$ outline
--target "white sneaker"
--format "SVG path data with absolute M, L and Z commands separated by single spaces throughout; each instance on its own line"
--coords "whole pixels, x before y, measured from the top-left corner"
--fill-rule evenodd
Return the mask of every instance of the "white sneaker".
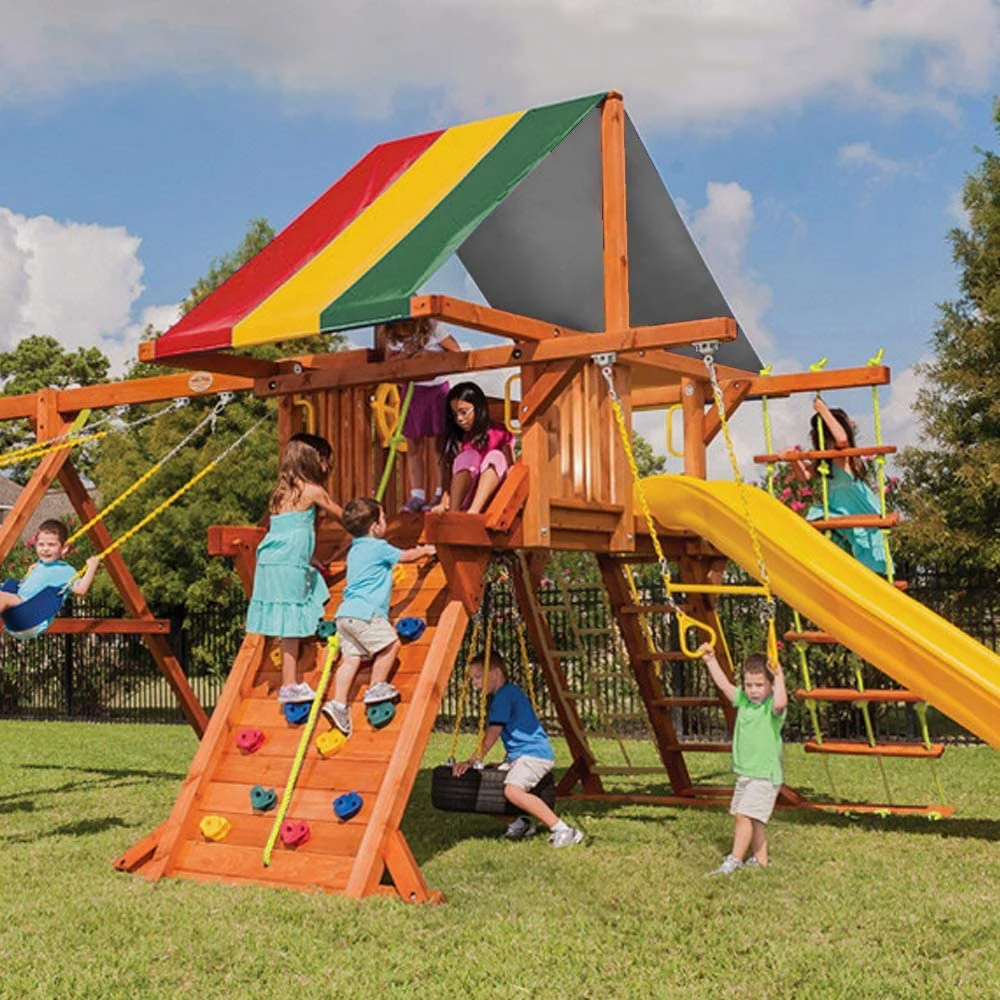
M 549 839 L 551 846 L 555 848 L 561 848 L 575 845 L 580 843 L 584 840 L 584 835 L 582 831 L 573 827 L 567 827 L 564 829 L 560 829 L 553 831 Z
M 520 816 L 506 827 L 504 836 L 508 839 L 515 840 L 525 839 L 534 835 L 537 830 L 536 824 L 526 816 Z
M 317 695 L 308 683 L 304 682 L 288 685 L 284 685 L 280 687 L 277 698 L 279 704 L 311 702 L 316 699 Z
M 730 854 L 723 861 L 718 868 L 708 873 L 710 876 L 719 875 L 730 875 L 740 868 L 744 867 L 743 863 L 734 856 Z
M 345 736 L 350 737 L 352 733 L 352 722 L 349 708 L 345 705 L 337 701 L 331 699 L 323 705 L 321 711 L 337 729 L 339 729 Z
M 388 682 L 382 681 L 370 687 L 367 691 L 363 698 L 363 704 L 369 705 L 392 700 L 400 697 L 400 692 L 395 686 Z

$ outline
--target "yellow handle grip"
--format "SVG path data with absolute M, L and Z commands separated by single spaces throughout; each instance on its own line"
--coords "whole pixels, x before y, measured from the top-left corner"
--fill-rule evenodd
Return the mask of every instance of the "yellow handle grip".
M 672 419 L 674 411 L 683 409 L 682 404 L 673 404 L 667 408 L 666 415 L 666 441 L 668 453 L 675 457 L 684 458 L 684 452 L 676 450 L 673 444 L 673 435 L 672 430 L 673 424 Z
M 676 616 L 677 620 L 679 643 L 681 651 L 687 657 L 693 659 L 698 658 L 698 649 L 702 643 L 698 643 L 694 649 L 689 646 L 687 640 L 687 634 L 690 629 L 705 635 L 704 641 L 713 646 L 717 644 L 717 636 L 714 629 L 682 612 L 678 612 Z

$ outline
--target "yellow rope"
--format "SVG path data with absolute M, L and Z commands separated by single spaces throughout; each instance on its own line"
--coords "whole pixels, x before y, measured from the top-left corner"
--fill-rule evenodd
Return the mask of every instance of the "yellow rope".
M 491 614 L 487 619 L 481 680 L 478 726 L 477 757 L 481 762 L 484 755 L 483 749 L 485 740 L 486 728 L 488 693 L 487 689 L 491 663 L 493 620 Z
M 887 455 L 879 454 L 873 457 L 876 465 L 881 516 L 883 520 L 887 518 L 887 508 L 885 470 Z M 874 433 L 874 442 L 877 447 L 882 446 L 882 435 L 880 405 L 878 386 L 872 384 L 872 394 Z M 884 526 L 881 530 L 886 558 L 886 577 L 890 583 L 894 582 L 894 565 L 890 549 L 890 530 Z M 879 348 L 875 355 L 867 361 L 869 366 L 876 366 L 881 364 L 884 354 L 884 349 Z
M 106 430 L 54 443 L 44 442 L 25 447 L 20 453 L 8 453 L 0 458 L 0 467 L 3 467 L 43 457 L 48 454 L 62 450 L 71 449 L 90 442 L 102 439 L 113 432 Z
M 305 724 L 277 814 L 263 852 L 263 865 L 267 868 L 283 822 L 291 805 L 292 797 L 314 727 L 319 714 L 323 694 L 327 686 L 339 649 L 339 635 L 335 633 L 327 639 L 327 653 L 320 679 L 308 718 Z

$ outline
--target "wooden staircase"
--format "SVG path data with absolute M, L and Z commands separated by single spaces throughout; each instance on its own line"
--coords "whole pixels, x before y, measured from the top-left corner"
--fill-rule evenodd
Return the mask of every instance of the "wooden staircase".
M 394 584 L 392 618 L 413 615 L 424 618 L 428 627 L 418 640 L 403 645 L 392 678 L 402 695 L 392 722 L 377 731 L 368 723 L 360 697 L 369 678 L 363 670 L 352 693 L 353 734 L 338 754 L 324 760 L 316 748 L 315 737 L 330 727 L 321 715 L 309 746 L 286 819 L 309 823 L 312 838 L 300 847 L 288 848 L 279 839 L 268 868 L 263 865 L 262 855 L 276 812 L 255 812 L 250 805 L 250 789 L 258 784 L 282 794 L 304 728 L 287 724 L 275 697 L 281 677 L 270 656 L 274 644 L 257 635 L 247 635 L 168 821 L 116 861 L 119 870 L 136 871 L 153 880 L 166 877 L 279 886 L 363 896 L 382 891 L 414 902 L 439 899 L 428 887 L 398 827 L 466 628 L 469 615 L 460 601 L 450 598 L 447 579 L 439 562 L 403 565 Z M 358 791 L 365 801 L 359 814 L 345 823 L 337 819 L 331 806 L 335 796 Z M 233 826 L 223 841 L 206 840 L 198 826 L 207 815 L 224 815 Z M 258 727 L 266 738 L 255 753 L 242 752 L 235 743 L 238 732 Z M 318 683 L 326 648 L 314 643 L 315 664 L 305 677 L 314 686 Z M 342 587 L 343 565 L 335 565 L 329 612 L 336 608 Z

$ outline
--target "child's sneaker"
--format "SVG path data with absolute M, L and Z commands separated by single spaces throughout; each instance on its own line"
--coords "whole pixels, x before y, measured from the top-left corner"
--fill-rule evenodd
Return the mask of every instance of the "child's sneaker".
M 400 697 L 400 691 L 390 683 L 383 681 L 371 686 L 363 697 L 363 704 L 370 705 L 386 701 L 390 701 Z
M 352 723 L 349 709 L 346 705 L 334 700 L 330 700 L 323 705 L 321 711 L 328 718 L 330 722 L 346 736 L 350 736 L 352 732 Z
M 282 685 L 279 690 L 277 698 L 279 704 L 309 702 L 315 700 L 317 696 L 315 692 L 308 683 L 303 682 L 287 685 Z
M 723 861 L 718 868 L 708 873 L 710 875 L 728 875 L 733 873 L 740 868 L 744 867 L 743 863 L 734 856 L 730 854 Z
M 405 503 L 400 507 L 399 512 L 402 513 L 416 514 L 421 513 L 426 509 L 425 500 L 412 494 Z
M 553 832 L 549 839 L 551 846 L 555 848 L 561 848 L 575 845 L 581 843 L 584 838 L 583 831 L 567 825 L 564 829 L 558 829 Z
M 516 840 L 524 839 L 533 836 L 536 832 L 537 828 L 535 823 L 527 817 L 521 816 L 508 825 L 504 835 L 507 839 Z
M 763 865 L 757 858 L 756 856 L 752 856 L 742 864 L 744 868 L 762 869 L 767 866 Z

